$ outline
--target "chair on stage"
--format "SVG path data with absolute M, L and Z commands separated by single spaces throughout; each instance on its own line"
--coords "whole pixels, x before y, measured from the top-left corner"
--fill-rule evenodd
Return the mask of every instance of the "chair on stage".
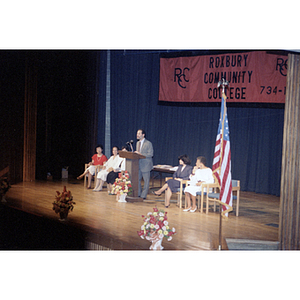
M 200 212 L 203 213 L 204 196 L 206 199 L 206 213 L 208 213 L 209 201 L 208 194 L 207 196 L 207 191 L 209 191 L 209 194 L 212 194 L 216 192 L 218 190 L 215 190 L 219 187 L 218 183 L 202 183 L 201 186 L 201 191 L 197 192 L 196 195 L 198 198 L 198 207 L 200 207 Z M 216 211 L 216 202 L 214 202 L 214 211 Z M 212 200 L 212 202 L 214 198 L 215 199 L 214 197 Z
M 200 200 L 201 204 L 201 212 L 203 212 L 203 209 L 204 195 L 206 199 L 206 214 L 208 214 L 209 206 L 209 201 L 214 201 L 214 213 L 216 210 L 216 200 L 219 200 L 220 195 L 219 191 L 219 187 L 217 183 L 210 183 L 212 184 L 207 183 L 203 183 L 201 188 L 201 192 L 197 192 L 198 200 L 198 206 Z M 239 214 L 239 208 L 240 188 L 240 181 L 238 180 L 232 180 L 232 193 L 236 193 L 236 195 L 233 194 L 232 198 L 234 199 L 232 200 L 236 200 L 236 216 L 240 215 Z M 208 194 L 204 190 L 204 189 L 208 189 L 206 190 L 212 189 L 212 192 L 209 191 Z
M 98 172 L 100 171 L 102 166 L 100 165 L 96 165 L 95 168 L 96 166 L 95 171 L 94 179 L 94 181 L 96 177 Z M 86 187 L 87 183 L 87 178 L 88 174 L 87 173 L 84 177 L 84 187 Z M 89 166 L 89 164 L 85 164 L 85 169 L 83 170 L 86 170 Z
M 177 206 L 179 206 L 179 208 L 182 208 L 182 197 L 184 189 L 188 181 L 189 180 L 181 180 L 180 182 L 180 186 L 177 191 L 176 193 L 177 195 Z M 166 177 L 165 180 L 166 181 L 170 179 L 173 179 L 173 177 Z M 185 202 L 185 209 L 186 207 L 186 200 Z

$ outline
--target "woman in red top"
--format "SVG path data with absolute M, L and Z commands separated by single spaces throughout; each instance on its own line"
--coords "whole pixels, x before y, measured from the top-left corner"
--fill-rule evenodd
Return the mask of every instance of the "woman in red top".
M 92 161 L 88 164 L 88 168 L 84 171 L 84 173 L 77 177 L 78 180 L 82 179 L 87 173 L 88 175 L 88 183 L 87 188 L 90 189 L 91 189 L 91 184 L 92 176 L 96 175 L 95 174 L 96 166 L 99 165 L 103 166 L 104 162 L 108 161 L 107 160 L 107 157 L 102 153 L 103 149 L 103 146 L 101 145 L 97 145 L 95 149 L 97 153 L 92 156 Z

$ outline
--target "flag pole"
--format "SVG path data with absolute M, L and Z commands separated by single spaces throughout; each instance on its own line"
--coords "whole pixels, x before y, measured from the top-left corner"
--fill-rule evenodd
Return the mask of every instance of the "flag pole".
M 220 206 L 219 211 L 220 211 L 219 230 L 219 241 L 218 250 L 222 250 L 222 208 L 223 205 L 220 202 Z M 221 143 L 220 162 L 220 167 L 222 163 L 223 147 L 224 129 L 224 117 L 226 113 L 225 109 L 226 109 L 225 101 L 224 106 L 223 116 L 221 116 L 222 120 L 222 136 Z M 217 88 L 221 88 L 219 87 L 222 86 L 222 99 L 223 97 L 226 102 L 225 87 L 230 85 L 229 84 L 223 77 L 222 80 L 218 82 L 218 84 Z M 222 184 L 220 181 L 220 189 Z M 222 169 L 219 169 L 219 173 L 221 170 Z M 220 173 L 218 174 L 221 175 Z

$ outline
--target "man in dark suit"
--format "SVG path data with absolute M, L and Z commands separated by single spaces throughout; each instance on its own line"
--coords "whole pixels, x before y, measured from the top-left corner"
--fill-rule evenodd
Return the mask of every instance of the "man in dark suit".
M 150 176 L 150 171 L 152 170 L 153 166 L 153 162 L 152 158 L 154 153 L 152 143 L 144 137 L 147 135 L 143 129 L 139 129 L 137 132 L 137 137 L 138 141 L 136 145 L 136 150 L 135 152 L 145 156 L 147 158 L 141 159 L 139 161 L 139 177 L 138 196 L 144 199 L 146 199 L 149 190 Z M 144 182 L 143 191 L 141 185 L 141 180 L 143 178 Z

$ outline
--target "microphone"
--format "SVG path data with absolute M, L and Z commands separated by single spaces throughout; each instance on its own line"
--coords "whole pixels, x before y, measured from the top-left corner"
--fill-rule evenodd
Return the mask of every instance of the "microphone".
M 130 140 L 130 145 L 132 152 L 134 152 L 133 148 L 132 144 L 133 146 L 133 140 Z
M 133 140 L 131 140 L 125 143 L 127 144 L 125 145 L 129 145 L 131 149 L 132 153 L 133 151 L 132 143 L 133 145 Z

